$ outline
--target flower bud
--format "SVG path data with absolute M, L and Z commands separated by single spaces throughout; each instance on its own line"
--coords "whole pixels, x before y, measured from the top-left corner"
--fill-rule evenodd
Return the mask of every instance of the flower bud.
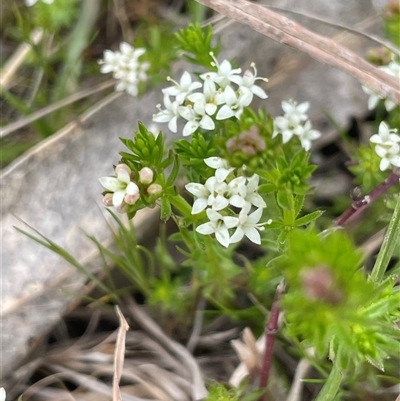
M 148 167 L 143 167 L 139 172 L 139 182 L 145 185 L 148 185 L 152 183 L 154 176 L 154 172 Z
M 103 198 L 103 204 L 107 207 L 109 207 L 113 206 L 113 194 L 111 193 L 106 193 Z
M 129 175 L 131 174 L 131 170 L 126 164 L 120 163 L 122 164 L 118 164 L 115 168 L 115 171 L 117 175 L 121 172 L 125 172 Z
M 133 194 L 131 195 L 127 194 L 124 199 L 124 202 L 129 205 L 131 205 L 135 204 L 140 197 L 140 194 Z
M 334 276 L 332 270 L 326 266 L 319 266 L 317 267 L 304 269 L 301 273 L 303 288 L 307 298 L 313 301 L 321 301 L 333 304 L 337 304 L 343 299 L 343 294 L 338 286 Z
M 129 205 L 131 205 L 135 204 L 140 197 L 140 193 L 139 188 L 134 182 L 130 182 L 127 187 L 126 190 L 126 194 L 124 198 L 124 202 Z
M 156 196 L 160 196 L 161 195 L 163 190 L 162 186 L 156 183 L 154 183 L 150 185 L 149 186 L 147 189 L 147 193 L 150 195 Z

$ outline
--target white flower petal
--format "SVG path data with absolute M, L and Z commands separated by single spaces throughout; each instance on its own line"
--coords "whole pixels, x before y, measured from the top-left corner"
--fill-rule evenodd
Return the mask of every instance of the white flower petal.
M 121 184 L 119 180 L 115 177 L 101 177 L 103 178 L 99 178 L 99 180 L 102 186 L 107 190 L 114 192 L 120 189 L 121 189 Z
M 116 208 L 117 207 L 121 206 L 125 196 L 125 190 L 119 190 L 115 192 L 114 191 L 113 198 L 113 204 Z

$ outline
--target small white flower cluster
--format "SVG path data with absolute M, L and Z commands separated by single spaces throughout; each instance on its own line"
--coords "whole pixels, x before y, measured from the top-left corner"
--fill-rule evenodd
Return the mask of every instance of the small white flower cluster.
M 165 109 L 161 109 L 161 105 L 157 106 L 160 111 L 153 116 L 153 121 L 161 123 L 168 123 L 168 127 L 172 132 L 177 133 L 177 121 L 180 117 L 187 121 L 183 130 L 183 136 L 188 136 L 194 133 L 199 127 L 205 130 L 212 130 L 216 127 L 214 120 L 224 120 L 233 117 L 240 118 L 244 108 L 250 105 L 255 95 L 263 99 L 268 97 L 264 90 L 254 83 L 258 80 L 268 81 L 264 78 L 257 77 L 257 71 L 253 62 L 251 65 L 254 71 L 246 70 L 241 77 L 241 68 L 233 69 L 229 61 L 225 60 L 219 64 L 214 55 L 210 53 L 214 61 L 213 65 L 218 71 L 208 72 L 200 75 L 202 82 L 192 81 L 190 73 L 185 71 L 182 76 L 179 83 L 169 78 L 167 79 L 175 84 L 170 87 L 163 89 Z M 192 92 L 202 88 L 202 92 Z M 237 88 L 232 87 L 232 83 L 236 84 Z
M 400 64 L 392 60 L 388 65 L 380 66 L 377 68 L 389 75 L 396 77 L 400 81 Z M 363 91 L 369 96 L 368 103 L 368 109 L 370 110 L 375 108 L 380 100 L 384 99 L 382 96 L 376 93 L 369 88 L 364 86 L 362 86 Z M 392 110 L 396 107 L 396 103 L 389 99 L 385 99 L 384 103 L 385 107 L 388 112 Z
M 36 4 L 38 0 L 25 0 L 25 5 L 29 7 L 34 5 Z M 45 3 L 48 4 L 52 4 L 54 0 L 41 0 Z
M 263 229 L 263 224 L 258 222 L 262 216 L 263 209 L 266 205 L 263 199 L 257 192 L 259 180 L 259 176 L 256 174 L 249 178 L 241 176 L 235 178 L 229 179 L 232 175 L 234 168 L 229 167 L 227 161 L 218 157 L 211 157 L 204 160 L 207 165 L 215 170 L 215 175 L 207 179 L 204 185 L 199 183 L 189 183 L 184 187 L 197 198 L 194 203 L 192 209 L 192 214 L 197 214 L 205 210 L 209 221 L 196 227 L 197 232 L 204 235 L 214 234 L 219 243 L 227 248 L 230 244 L 239 242 L 245 236 L 254 243 L 260 244 L 261 240 L 259 232 Z M 237 214 L 229 208 L 231 206 L 242 210 Z M 233 235 L 230 235 L 229 230 L 235 228 Z
M 381 122 L 379 126 L 379 130 L 378 134 L 374 134 L 370 139 L 371 143 L 375 144 L 375 151 L 381 159 L 380 166 L 380 170 L 383 171 L 387 170 L 391 166 L 396 167 L 400 167 L 400 137 L 395 129 L 390 129 L 385 122 Z
M 105 188 L 106 192 L 104 195 L 103 202 L 106 206 L 113 206 L 117 208 L 120 213 L 125 213 L 130 204 L 131 205 L 136 203 L 140 197 L 140 189 L 137 183 L 133 181 L 134 177 L 134 174 L 126 164 L 118 164 L 115 168 L 116 177 L 103 177 L 99 179 L 101 185 Z M 150 168 L 144 167 L 139 172 L 138 184 L 148 186 L 145 191 L 150 195 L 158 195 L 162 193 L 162 188 L 159 184 L 153 183 L 154 173 Z
M 285 113 L 284 116 L 279 116 L 274 119 L 274 128 L 273 137 L 275 137 L 279 134 L 282 135 L 282 139 L 283 143 L 287 143 L 293 136 L 297 136 L 301 142 L 301 146 L 307 151 L 311 149 L 312 141 L 320 137 L 321 135 L 319 131 L 313 129 L 306 113 L 309 108 L 309 103 L 305 102 L 298 104 L 295 102 L 290 100 L 289 102 L 283 100 L 281 104 Z
M 115 87 L 115 91 L 124 91 L 133 96 L 137 96 L 138 92 L 138 82 L 147 80 L 147 76 L 146 72 L 150 66 L 150 63 L 146 62 L 140 62 L 139 59 L 145 52 L 145 48 L 135 48 L 125 42 L 120 42 L 120 51 L 114 52 L 110 50 L 105 50 L 103 59 L 99 61 L 101 73 L 108 73 L 112 72 L 114 77 L 118 82 Z

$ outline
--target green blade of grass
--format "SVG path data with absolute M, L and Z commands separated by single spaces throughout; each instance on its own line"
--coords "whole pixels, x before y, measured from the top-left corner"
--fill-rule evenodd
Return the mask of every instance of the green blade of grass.
M 370 276 L 371 280 L 378 282 L 382 280 L 391 258 L 395 250 L 400 244 L 400 196 L 398 196 L 396 206 L 391 219 L 383 241 L 382 245 L 375 263 Z

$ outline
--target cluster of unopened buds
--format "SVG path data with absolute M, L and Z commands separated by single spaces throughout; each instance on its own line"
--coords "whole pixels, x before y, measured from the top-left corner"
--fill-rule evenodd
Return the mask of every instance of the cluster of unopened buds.
M 253 62 L 252 65 L 254 72 L 247 69 L 241 77 L 241 68 L 233 69 L 230 62 L 225 59 L 220 65 L 212 53 L 210 54 L 214 61 L 211 66 L 217 67 L 217 71 L 212 71 L 201 74 L 200 77 L 203 82 L 193 81 L 189 72 L 185 71 L 178 83 L 170 78 L 167 79 L 175 84 L 162 90 L 164 97 L 164 105 L 165 109 L 161 109 L 161 105 L 156 106 L 161 110 L 153 116 L 153 122 L 168 123 L 168 127 L 172 132 L 176 133 L 178 129 L 177 124 L 178 119 L 183 118 L 186 122 L 183 129 L 183 136 L 188 136 L 192 134 L 199 128 L 206 130 L 216 129 L 214 120 L 224 120 L 233 117 L 240 118 L 244 108 L 250 105 L 255 95 L 263 99 L 268 97 L 263 89 L 254 83 L 258 80 L 267 81 L 266 78 L 257 77 L 257 71 Z M 202 89 L 202 92 L 193 92 L 198 89 Z
M 321 135 L 319 131 L 312 129 L 312 125 L 306 113 L 309 108 L 309 103 L 305 102 L 298 104 L 293 101 L 282 101 L 282 108 L 285 113 L 283 116 L 279 116 L 274 119 L 274 127 L 273 138 L 280 134 L 282 137 L 282 142 L 286 143 L 294 137 L 298 137 L 301 143 L 301 146 L 307 151 L 311 149 L 312 141 L 319 138 Z
M 103 73 L 113 73 L 113 77 L 118 81 L 115 87 L 115 91 L 124 91 L 133 96 L 137 96 L 138 92 L 138 86 L 139 82 L 148 80 L 146 72 L 151 65 L 147 62 L 142 62 L 138 60 L 145 52 L 144 48 L 135 48 L 125 42 L 121 42 L 119 51 L 104 50 L 104 59 L 99 60 L 100 70 Z
M 374 134 L 370 139 L 370 142 L 375 145 L 375 151 L 381 159 L 380 166 L 380 171 L 384 171 L 392 167 L 400 167 L 400 136 L 395 129 L 390 129 L 385 122 L 381 122 L 379 126 L 379 130 L 378 134 Z
M 211 157 L 204 160 L 207 165 L 215 170 L 214 176 L 208 178 L 204 184 L 196 183 L 188 183 L 185 187 L 187 191 L 194 195 L 196 199 L 192 208 L 192 214 L 197 214 L 205 211 L 209 221 L 196 227 L 196 231 L 201 234 L 206 235 L 214 234 L 218 242 L 225 247 L 242 240 L 244 236 L 256 244 L 261 244 L 261 239 L 259 231 L 263 230 L 264 223 L 259 223 L 266 204 L 263 199 L 258 193 L 259 176 L 256 174 L 250 177 L 238 176 L 233 175 L 236 169 L 229 167 L 228 162 L 218 157 Z M 233 234 L 229 232 L 235 230 Z
M 143 167 L 139 172 L 137 178 L 128 165 L 120 163 L 115 168 L 116 177 L 103 177 L 99 179 L 101 184 L 105 190 L 103 194 L 104 195 L 103 202 L 107 207 L 114 206 L 121 213 L 125 213 L 128 209 L 130 205 L 134 205 L 139 199 L 143 193 L 156 198 L 162 194 L 162 186 L 154 182 L 154 171 L 148 167 Z M 136 177 L 138 181 L 134 181 Z

